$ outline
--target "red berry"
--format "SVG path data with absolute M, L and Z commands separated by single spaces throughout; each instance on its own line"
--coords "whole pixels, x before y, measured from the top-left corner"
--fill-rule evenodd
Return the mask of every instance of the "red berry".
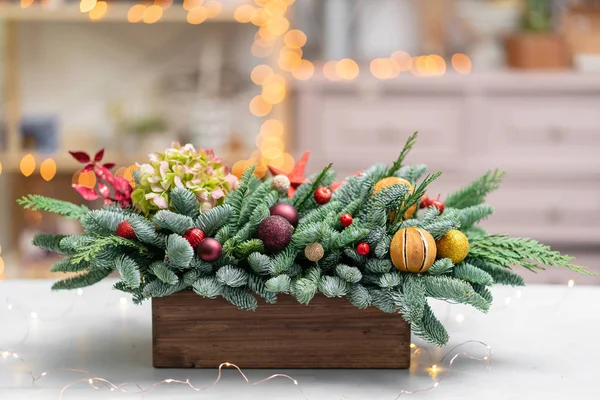
M 203 231 L 201 229 L 197 228 L 191 228 L 184 233 L 183 237 L 189 242 L 192 247 L 192 248 L 196 248 L 201 241 L 205 239 L 205 235 Z
M 330 188 L 326 187 L 320 187 L 315 191 L 314 196 L 314 198 L 317 203 L 321 205 L 325 204 L 329 202 L 332 196 L 332 192 Z
M 129 221 L 125 220 L 119 224 L 116 230 L 116 235 L 123 238 L 133 240 L 137 239 L 137 237 L 134 230 L 131 225 Z
M 427 195 L 424 195 L 421 199 L 419 207 L 422 209 L 425 208 L 429 207 L 431 203 L 431 201 Z
M 353 221 L 353 220 L 352 216 L 348 213 L 344 213 L 340 218 L 340 223 L 345 227 L 347 227 L 351 225 Z
M 364 256 L 370 253 L 370 245 L 364 242 L 360 242 L 362 243 L 359 243 L 356 249 L 357 253 Z
M 438 208 L 440 214 L 442 214 L 444 211 L 445 206 L 443 202 L 439 200 L 434 200 L 430 202 L 429 206 L 432 206 Z

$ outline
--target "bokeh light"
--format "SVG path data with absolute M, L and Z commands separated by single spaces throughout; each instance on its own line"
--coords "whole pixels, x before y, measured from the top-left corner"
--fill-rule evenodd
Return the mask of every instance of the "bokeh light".
M 72 182 L 74 184 L 80 185 L 87 188 L 94 188 L 96 184 L 97 179 L 93 171 L 85 172 L 78 171 L 73 175 Z
M 253 24 L 257 26 L 263 26 L 267 24 L 271 18 L 271 16 L 267 11 L 262 8 L 257 8 L 252 11 L 252 13 L 250 21 Z
M 20 170 L 23 175 L 27 177 L 31 176 L 35 170 L 36 163 L 35 159 L 31 154 L 27 154 L 21 159 L 20 164 Z
M 0 176 L 2 174 L 3 168 L 1 161 L 0 164 Z
M 106 14 L 108 7 L 107 3 L 104 1 L 97 1 L 95 6 L 94 7 L 89 13 L 88 15 L 90 20 L 99 20 Z
M 263 122 L 261 126 L 259 135 L 262 137 L 283 137 L 284 131 L 284 127 L 283 123 L 279 120 L 275 119 L 270 119 Z
M 204 5 L 207 11 L 208 18 L 214 18 L 218 16 L 222 11 L 222 5 L 219 1 L 211 0 L 212 1 L 207 1 Z
M 354 60 L 350 59 L 341 59 L 336 65 L 336 71 L 337 75 L 343 79 L 352 80 L 356 78 L 359 74 L 359 66 Z
M 452 56 L 451 61 L 454 70 L 460 74 L 464 74 L 465 75 L 471 73 L 472 67 L 472 63 L 470 58 L 466 54 L 458 53 Z
M 34 0 L 21 0 L 20 4 L 21 8 L 25 9 L 26 8 L 30 7 L 34 2 Z
M 187 22 L 194 25 L 200 24 L 205 21 L 208 17 L 208 13 L 207 9 L 201 6 L 199 6 L 189 10 L 187 16 Z
M 323 67 L 323 72 L 325 77 L 330 80 L 333 81 L 337 81 L 341 80 L 341 79 L 337 73 L 336 69 L 337 65 L 337 61 L 335 61 L 331 60 L 331 61 L 326 62 Z
M 390 60 L 394 68 L 400 72 L 405 72 L 411 70 L 413 61 L 411 56 L 407 53 L 403 51 L 396 51 L 391 56 Z
M 188 11 L 201 6 L 204 4 L 204 0 L 184 0 L 183 2 L 183 6 L 184 10 Z
M 258 58 L 265 58 L 269 57 L 272 53 L 273 52 L 273 48 L 268 42 L 260 40 L 257 40 L 252 44 L 251 49 L 251 54 Z
M 142 21 L 144 13 L 147 7 L 143 4 L 136 4 L 131 7 L 128 12 L 127 17 L 128 22 L 135 23 Z
M 163 14 L 163 11 L 161 7 L 157 5 L 152 5 L 150 6 L 144 10 L 143 15 L 143 22 L 148 24 L 152 24 L 157 22 L 158 21 L 159 21 Z
M 97 0 L 81 0 L 80 3 L 80 11 L 84 13 L 89 12 L 96 6 Z
M 265 80 L 274 74 L 273 68 L 268 65 L 262 64 L 262 65 L 255 66 L 251 72 L 251 80 L 257 85 L 262 85 Z
M 307 41 L 307 37 L 305 33 L 300 30 L 296 29 L 295 30 L 291 30 L 286 33 L 284 37 L 284 42 L 287 47 L 292 48 L 301 48 L 305 45 Z
M 289 20 L 282 16 L 272 18 L 267 25 L 267 29 L 272 35 L 276 36 L 280 36 L 287 32 L 290 26 Z
M 41 212 L 37 210 L 26 209 L 24 213 L 26 223 L 30 225 L 40 225 L 42 221 L 43 217 Z
M 48 158 L 41 163 L 40 168 L 40 174 L 45 181 L 49 181 L 53 179 L 56 174 L 57 168 L 56 164 L 54 160 L 50 158 Z
M 373 76 L 379 79 L 388 79 L 392 78 L 398 74 L 398 71 L 394 68 L 390 59 L 384 58 L 378 58 L 371 61 L 370 66 L 370 70 Z
M 307 80 L 311 78 L 314 74 L 314 69 L 315 71 L 314 65 L 308 60 L 302 60 L 299 66 L 296 70 L 292 71 L 292 74 L 296 79 L 301 80 Z
M 234 19 L 239 22 L 242 23 L 248 23 L 250 22 L 255 9 L 253 6 L 246 4 L 242 5 L 241 5 L 235 10 L 234 15 Z
M 290 49 L 284 48 L 280 52 L 278 63 L 279 67 L 284 71 L 291 72 L 299 68 L 302 62 L 301 56 L 295 51 Z
M 3 276 L 5 267 L 4 266 L 4 261 L 1 256 L 0 259 L 0 277 Z
M 249 109 L 252 114 L 256 116 L 262 117 L 268 115 L 272 109 L 272 105 L 265 101 L 262 96 L 259 95 L 254 97 L 251 101 L 249 105 Z

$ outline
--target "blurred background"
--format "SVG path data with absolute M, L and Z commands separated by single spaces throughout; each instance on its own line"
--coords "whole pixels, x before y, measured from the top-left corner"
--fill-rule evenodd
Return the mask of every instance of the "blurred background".
M 495 167 L 508 171 L 503 188 L 488 199 L 498 210 L 484 225 L 493 232 L 532 237 L 577 257 L 577 262 L 599 273 L 600 230 L 600 1 L 540 0 L 188 0 L 121 1 L 112 0 L 23 0 L 0 2 L 0 93 L 3 102 L 0 118 L 0 279 L 53 277 L 47 270 L 56 259 L 29 244 L 36 232 L 77 233 L 77 224 L 42 213 L 22 210 L 14 201 L 23 194 L 36 193 L 81 202 L 71 183 L 95 186 L 94 174 L 78 172 L 84 166 L 69 156 L 68 150 L 96 151 L 106 147 L 105 161 L 117 163 L 116 174 L 130 176 L 134 162 L 145 162 L 149 152 L 162 150 L 175 140 L 215 149 L 238 174 L 250 163 L 258 163 L 258 174 L 264 174 L 269 164 L 290 172 L 304 149 L 312 150 L 307 174 L 332 161 L 340 175 L 350 175 L 376 162 L 392 162 L 409 134 L 418 129 L 421 138 L 408 160 L 445 171 L 428 196 L 445 195 Z M 580 278 L 562 270 L 539 275 L 523 272 L 528 282 L 599 284 L 600 278 Z

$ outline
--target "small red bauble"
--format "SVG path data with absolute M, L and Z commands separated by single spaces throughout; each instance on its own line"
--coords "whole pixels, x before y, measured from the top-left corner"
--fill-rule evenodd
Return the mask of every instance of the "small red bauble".
M 419 206 L 421 209 L 429 207 L 431 201 L 427 195 L 424 195 L 421 199 Z
M 116 235 L 123 238 L 133 240 L 137 239 L 137 237 L 134 230 L 129 221 L 125 220 L 119 224 L 116 230 Z
M 329 202 L 332 196 L 332 192 L 330 188 L 326 187 L 320 187 L 315 191 L 314 196 L 314 198 L 317 203 L 321 205 L 325 204 Z
M 442 214 L 444 211 L 445 206 L 443 202 L 440 199 L 440 195 L 437 196 L 439 197 L 435 200 L 430 200 L 428 206 L 433 206 L 437 208 L 438 208 L 440 214 Z
M 370 252 L 370 248 L 369 244 L 365 243 L 366 242 L 362 242 L 357 245 L 356 250 L 358 253 L 359 254 L 364 256 L 369 254 Z
M 183 237 L 189 242 L 192 247 L 192 248 L 196 248 L 205 238 L 205 234 L 204 233 L 201 229 L 197 228 L 191 228 L 184 233 Z
M 222 246 L 216 239 L 212 238 L 205 238 L 196 248 L 196 253 L 203 261 L 210 262 L 216 261 L 220 257 L 222 253 Z
M 348 213 L 344 214 L 340 217 L 340 223 L 345 227 L 347 227 L 351 225 L 353 221 L 353 220 L 352 216 Z

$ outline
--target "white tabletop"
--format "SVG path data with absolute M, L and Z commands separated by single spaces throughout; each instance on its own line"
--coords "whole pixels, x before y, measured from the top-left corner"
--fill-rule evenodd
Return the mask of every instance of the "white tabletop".
M 467 307 L 436 302 L 433 308 L 450 332 L 450 345 L 440 349 L 415 341 L 422 348 L 413 355 L 411 370 L 244 370 L 250 381 L 257 381 L 276 373 L 285 373 L 296 379 L 304 394 L 288 379 L 277 378 L 253 387 L 247 385 L 235 370 L 224 370 L 222 379 L 217 385 L 198 393 L 185 385 L 165 384 L 146 394 L 142 398 L 194 399 L 282 399 L 335 400 L 372 399 L 393 400 L 404 390 L 416 390 L 430 387 L 447 373 L 437 388 L 426 392 L 403 396 L 420 399 L 516 399 L 564 399 L 575 400 L 600 398 L 600 339 L 600 288 L 562 285 L 519 288 L 494 288 L 495 304 L 487 316 Z M 98 387 L 102 386 L 100 377 L 117 385 L 126 381 L 135 382 L 147 389 L 155 382 L 167 379 L 189 380 L 197 387 L 208 386 L 217 377 L 217 370 L 174 370 L 154 369 L 151 364 L 151 312 L 149 303 L 139 306 L 132 305 L 130 297 L 110 289 L 111 282 L 105 282 L 81 292 L 50 292 L 50 281 L 0 281 L 0 399 L 58 399 L 63 388 L 73 382 L 80 381 L 63 392 L 63 399 L 88 398 L 96 399 L 139 398 L 143 395 L 125 395 L 105 389 L 94 390 L 87 382 L 91 376 Z M 463 352 L 482 359 L 486 354 L 486 346 L 473 342 L 451 352 L 442 364 L 439 359 L 453 347 L 470 340 L 485 342 L 493 349 L 490 370 L 486 369 L 486 362 L 459 357 L 448 372 L 448 360 L 455 354 Z M 93 375 L 68 371 L 51 371 L 32 384 L 29 369 L 36 376 L 57 367 L 87 370 Z M 439 364 L 437 377 L 431 377 L 431 364 Z M 125 388 L 135 392 L 137 387 L 130 385 Z

